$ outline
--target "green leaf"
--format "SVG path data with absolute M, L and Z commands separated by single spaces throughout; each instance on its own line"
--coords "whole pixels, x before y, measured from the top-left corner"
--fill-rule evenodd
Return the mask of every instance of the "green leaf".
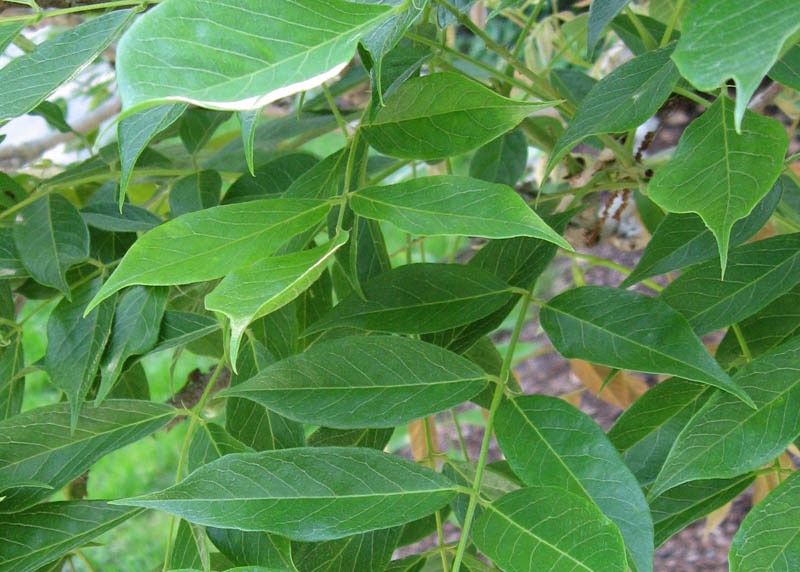
M 409 79 L 395 91 L 371 121 L 361 128 L 370 145 L 383 154 L 403 158 L 429 160 L 440 159 L 468 152 L 485 144 L 517 126 L 522 120 L 534 111 L 554 106 L 556 102 L 530 103 L 508 99 L 499 95 L 483 85 L 461 74 L 444 72 Z
M 588 35 L 588 50 L 590 54 L 593 50 L 604 28 L 623 10 L 630 0 L 595 0 L 590 6 L 589 14 Z
M 779 57 L 782 47 L 791 36 L 800 29 L 800 20 L 794 0 L 730 0 L 721 4 L 714 0 L 697 0 L 689 11 L 683 23 L 682 34 L 673 57 L 683 76 L 701 91 L 708 91 L 724 86 L 727 80 L 733 78 L 737 88 L 736 107 L 734 119 L 736 132 L 745 132 L 749 129 L 742 124 L 748 102 L 767 73 Z M 744 59 L 741 54 L 750 54 Z M 736 50 L 729 49 L 735 45 Z
M 549 241 L 571 251 L 571 246 L 539 217 L 511 187 L 470 178 L 454 176 L 434 176 L 414 179 L 391 185 L 361 188 L 351 196 L 350 205 L 357 214 L 364 217 L 389 222 L 406 232 L 422 236 L 449 235 L 460 235 L 490 238 L 509 238 L 519 236 L 528 236 Z
M 190 107 L 181 117 L 178 130 L 180 138 L 186 149 L 190 154 L 194 155 L 210 141 L 217 129 L 231 117 L 231 113 L 200 108 Z
M 221 312 L 230 319 L 230 362 L 236 364 L 240 344 L 246 328 L 251 322 L 276 310 L 292 301 L 315 282 L 325 270 L 330 259 L 339 248 L 348 241 L 348 233 L 344 232 L 335 239 L 322 246 L 286 255 L 267 257 L 236 269 L 223 279 L 214 290 L 205 297 L 205 305 L 208 310 Z
M 89 311 L 108 296 L 129 285 L 164 285 L 183 284 L 219 278 L 234 269 L 269 255 L 290 237 L 314 225 L 327 214 L 330 205 L 323 201 L 305 199 L 267 199 L 243 204 L 223 205 L 184 215 L 157 227 L 140 238 L 129 251 L 90 304 Z
M 293 557 L 298 568 L 304 572 L 358 572 L 378 570 L 384 570 L 391 560 L 392 555 L 399 539 L 402 527 L 398 526 L 385 529 L 372 531 L 340 539 L 317 543 L 295 543 Z
M 10 278 L 15 277 L 24 278 L 29 275 L 23 264 L 19 253 L 15 243 L 13 228 L 0 228 L 0 278 Z
M 637 481 L 601 429 L 592 419 L 561 399 L 542 395 L 531 395 L 504 401 L 499 408 L 495 425 L 495 432 L 500 448 L 516 474 L 528 485 L 556 487 L 585 497 L 595 503 L 599 509 L 617 525 L 632 557 L 632 568 L 641 572 L 653 570 L 653 525 L 648 506 Z
M 166 310 L 162 319 L 157 346 L 152 349 L 151 353 L 184 345 L 192 341 L 202 338 L 219 330 L 220 326 L 219 322 L 213 318 L 199 314 L 170 310 Z
M 398 267 L 375 277 L 362 286 L 363 297 L 355 293 L 346 298 L 327 315 L 314 324 L 306 331 L 306 335 L 334 327 L 350 327 L 374 331 L 413 334 L 436 332 L 472 322 L 493 312 L 512 299 L 508 285 L 487 272 L 464 265 L 452 264 L 417 263 Z
M 70 299 L 70 289 L 66 279 L 66 272 L 73 264 L 85 260 L 89 253 L 89 232 L 76 208 L 63 196 L 55 194 L 48 194 L 20 210 L 14 229 L 14 240 L 22 262 L 29 273 L 38 283 L 56 288 Z
M 474 524 L 473 539 L 479 550 L 508 572 L 529 572 L 533 570 L 578 570 L 596 572 L 623 572 L 628 569 L 622 537 L 614 524 L 592 503 L 585 498 L 556 487 L 528 487 L 509 493 L 488 505 Z
M 3 483 L 11 482 L 38 481 L 58 489 L 91 467 L 95 461 L 112 451 L 143 438 L 168 423 L 175 416 L 175 409 L 165 404 L 134 400 L 113 400 L 99 407 L 88 407 L 83 410 L 75 430 L 70 432 L 70 404 L 62 403 L 30 410 L 0 423 L 0 489 L 4 489 Z M 20 488 L 11 490 L 0 506 L 0 513 L 18 511 L 48 497 L 51 491 L 42 489 Z
M 50 39 L 37 46 L 33 52 L 13 59 L 0 70 L 0 83 L 3 87 L 4 96 L 0 108 L 0 123 L 24 114 L 33 109 L 59 87 L 73 78 L 103 51 L 127 25 L 134 13 L 134 10 L 117 10 L 89 20 Z
M 326 427 L 320 427 L 309 436 L 308 441 L 308 446 L 313 447 L 347 446 L 358 447 L 367 447 L 379 450 L 383 450 L 389 442 L 395 429 L 393 428 L 337 429 Z
M 24 366 L 24 353 L 21 334 L 13 336 L 5 347 L 0 348 L 0 421 L 17 415 L 21 410 L 24 393 L 24 375 L 19 375 Z
M 676 378 L 670 378 L 651 388 L 628 408 L 623 413 L 608 432 L 608 438 L 622 455 L 627 465 L 643 486 L 652 484 L 660 471 L 673 444 L 681 431 L 713 393 L 713 389 L 704 385 Z
M 181 178 L 174 182 L 170 191 L 169 198 L 170 211 L 173 217 L 177 217 L 187 213 L 197 211 L 216 206 L 220 203 L 222 180 L 218 172 L 213 170 L 203 170 Z
M 255 401 L 289 418 L 302 422 L 337 428 L 376 428 L 400 425 L 451 407 L 468 399 L 482 390 L 486 382 L 484 372 L 466 359 L 436 346 L 408 338 L 376 336 L 372 337 L 350 337 L 316 344 L 303 353 L 275 363 L 250 380 L 222 392 L 220 396 L 244 397 Z
M 162 318 L 166 307 L 168 292 L 167 288 L 159 287 L 155 288 L 137 286 L 125 292 L 121 298 L 114 316 L 113 331 L 100 365 L 101 381 L 94 404 L 101 404 L 123 371 L 126 360 L 132 356 L 143 354 L 152 348 L 157 342 Z
M 216 547 L 235 564 L 239 566 L 254 565 L 263 566 L 272 570 L 298 572 L 293 562 L 291 542 L 286 538 L 261 532 L 251 532 L 232 529 L 227 529 L 208 527 L 206 531 L 209 538 Z
M 653 497 L 680 484 L 694 480 L 717 478 L 731 478 L 757 469 L 780 454 L 800 433 L 800 339 L 797 338 L 747 364 L 735 374 L 734 381 L 752 396 L 757 408 L 751 409 L 726 393 L 716 393 L 691 420 L 678 437 L 650 493 Z
M 706 516 L 736 498 L 752 484 L 755 478 L 755 474 L 749 473 L 732 479 L 719 479 L 695 481 L 684 484 L 669 490 L 651 501 L 651 511 L 653 515 L 655 530 L 654 542 L 656 547 L 660 546 L 673 535 L 699 519 Z
M 713 234 L 696 214 L 675 214 L 671 213 L 666 215 L 656 229 L 636 267 L 620 285 L 622 289 L 646 278 L 689 266 L 716 257 L 718 251 Z M 734 224 L 731 232 L 730 247 L 737 246 L 757 233 L 767 222 L 777 206 L 783 193 L 783 178 L 779 178 L 771 190 L 754 208 L 749 215 Z
M 741 134 L 737 134 L 733 127 L 732 105 L 728 98 L 722 96 L 701 116 L 690 124 L 682 135 L 672 160 L 656 172 L 648 187 L 648 197 L 667 211 L 677 213 L 696 212 L 715 236 L 720 256 L 723 276 L 726 268 L 731 229 L 735 222 L 747 216 L 772 187 L 780 174 L 789 140 L 782 125 L 774 119 L 763 117 L 749 111 L 745 114 Z
M 318 163 L 318 158 L 309 153 L 301 152 L 295 152 L 283 155 L 279 155 L 257 166 L 252 176 L 248 173 L 241 175 L 228 189 L 223 199 L 224 204 L 238 203 L 275 196 L 289 189 L 295 180 L 300 178 Z M 327 198 L 327 196 L 304 196 L 299 198 Z
M 523 174 L 527 165 L 528 151 L 527 141 L 523 132 L 519 130 L 514 130 L 484 145 L 476 151 L 470 163 L 469 177 L 491 182 L 505 184 L 511 186 L 515 185 Z
M 574 145 L 591 135 L 620 132 L 635 128 L 649 119 L 668 98 L 680 76 L 670 57 L 675 46 L 668 46 L 639 56 L 622 65 L 597 83 L 581 101 L 575 114 L 553 150 L 547 169 L 551 170 Z
M 684 316 L 698 335 L 703 335 L 736 322 L 753 314 L 800 283 L 800 233 L 776 236 L 737 247 L 730 254 L 730 266 L 724 281 L 720 279 L 718 261 L 714 260 L 698 265 L 687 271 L 674 281 L 661 293 L 660 298 Z
M 114 300 L 109 300 L 92 310 L 85 318 L 81 318 L 88 303 L 101 287 L 99 278 L 76 288 L 72 302 L 63 298 L 53 310 L 47 323 L 47 336 L 48 344 L 45 356 L 45 367 L 53 384 L 64 392 L 70 404 L 71 413 L 70 424 L 71 431 L 75 429 L 83 403 L 94 381 L 100 365 L 101 357 L 111 334 L 112 325 L 115 309 Z
M 596 286 L 586 286 L 564 292 L 552 299 L 541 309 L 540 318 L 542 326 L 555 347 L 564 357 L 581 359 L 608 367 L 676 376 L 717 387 L 752 405 L 752 400 L 722 369 L 695 335 L 686 319 L 661 300 L 632 292 Z
M 800 45 L 793 45 L 786 53 L 773 67 L 768 75 L 774 80 L 797 91 L 800 91 Z
M 262 113 L 262 109 L 254 109 L 252 110 L 245 110 L 237 112 L 237 118 L 240 124 L 242 137 L 242 142 L 244 149 L 248 172 L 255 177 L 254 146 L 256 127 L 257 123 Z
M 180 520 L 178 524 L 177 532 L 172 544 L 169 555 L 170 555 L 168 568 L 172 570 L 186 568 L 202 568 L 202 558 L 199 551 L 198 545 L 198 541 L 205 542 L 196 536 L 196 529 L 191 524 L 184 520 Z
M 87 205 L 80 212 L 82 218 L 88 226 L 112 232 L 133 232 L 146 231 L 156 227 L 163 222 L 161 218 L 146 209 L 127 203 L 123 204 L 121 209 L 117 204 L 108 202 L 100 202 Z
M 190 472 L 201 466 L 218 459 L 227 454 L 253 452 L 252 448 L 247 446 L 231 435 L 220 424 L 210 422 L 202 424 L 194 434 L 187 453 L 187 467 Z
M 137 509 L 111 506 L 104 501 L 92 500 L 45 503 L 11 515 L 0 515 L 0 572 L 31 572 L 39 570 L 42 566 L 81 546 L 106 531 L 110 530 L 141 511 Z
M 62 133 L 73 133 L 72 129 L 66 121 L 63 109 L 51 101 L 42 101 L 38 106 L 29 112 L 29 115 L 38 116 L 44 119 L 50 127 L 56 129 Z
M 442 507 L 454 497 L 455 491 L 451 482 L 437 473 L 396 456 L 365 448 L 302 448 L 247 454 L 229 455 L 198 469 L 180 483 L 163 491 L 115 502 L 126 505 L 156 508 L 204 525 L 279 533 L 294 540 L 315 541 L 329 540 L 372 530 L 390 527 L 409 522 Z
M 156 7 L 139 17 L 119 42 L 117 64 L 119 89 L 125 108 L 130 109 L 158 102 L 181 101 L 216 109 L 242 110 L 257 109 L 283 97 L 312 88 L 337 75 L 351 59 L 359 37 L 392 13 L 384 7 L 349 3 L 341 0 L 276 0 L 255 9 L 248 0 L 234 0 L 224 3 L 207 0 L 172 0 Z
M 774 572 L 782 571 L 789 572 L 800 559 L 800 473 L 794 473 L 749 512 L 742 523 L 731 544 L 729 559 L 732 572 L 759 570 Z
M 30 18 L 29 20 L 21 20 L 0 22 L 0 53 L 4 53 L 7 47 L 18 35 L 25 27 L 31 24 L 34 18 Z
M 119 204 L 122 205 L 137 161 L 154 137 L 172 125 L 187 109 L 186 104 L 168 104 L 146 109 L 125 117 L 118 123 L 118 141 L 121 170 L 119 197 Z

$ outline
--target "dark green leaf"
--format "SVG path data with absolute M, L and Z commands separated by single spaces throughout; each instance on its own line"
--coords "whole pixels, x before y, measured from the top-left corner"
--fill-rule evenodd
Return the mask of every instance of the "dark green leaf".
M 28 20 L 8 21 L 0 22 L 0 52 L 5 52 L 6 47 L 15 39 L 22 30 L 32 22 L 34 18 L 32 17 Z
M 350 337 L 317 344 L 302 354 L 285 359 L 266 368 L 253 378 L 219 394 L 252 399 L 287 417 L 302 422 L 338 428 L 378 428 L 402 424 L 448 408 L 468 399 L 484 388 L 486 382 L 484 372 L 466 359 L 436 346 L 408 338 L 378 336 L 374 337 Z
M 384 570 L 391 560 L 392 555 L 399 539 L 402 527 L 396 527 L 372 531 L 340 539 L 317 543 L 294 543 L 294 560 L 299 569 L 305 572 L 358 572 L 378 570 Z
M 530 572 L 534 570 L 578 570 L 596 572 L 624 572 L 627 568 L 624 544 L 618 529 L 596 506 L 584 497 L 556 487 L 540 487 L 536 486 L 514 491 L 489 504 L 474 524 L 473 539 L 479 550 L 508 572 Z
M 13 228 L 0 228 L 0 278 L 11 278 L 18 277 L 23 278 L 29 275 L 23 264 L 14 239 L 14 233 Z
M 19 374 L 24 366 L 24 355 L 21 334 L 12 334 L 10 341 L 4 347 L 0 348 L 0 421 L 18 414 L 21 410 L 25 386 L 24 376 Z
M 395 428 L 351 429 L 337 429 L 326 427 L 321 427 L 309 436 L 308 441 L 308 446 L 313 447 L 345 446 L 362 447 L 367 447 L 379 450 L 383 450 L 389 442 Z
M 443 72 L 409 79 L 392 94 L 370 122 L 362 127 L 363 132 L 372 147 L 384 154 L 397 157 L 430 160 L 439 159 L 468 152 L 485 144 L 513 128 L 534 111 L 553 106 L 554 102 L 530 103 L 504 98 L 466 76 L 457 73 Z
M 189 154 L 194 154 L 208 143 L 216 130 L 226 121 L 231 117 L 231 113 L 191 107 L 181 117 L 179 125 L 179 132 L 180 138 Z
M 292 572 L 298 572 L 293 562 L 291 542 L 286 538 L 261 532 L 251 532 L 232 529 L 227 529 L 208 527 L 206 531 L 209 538 L 214 545 L 237 566 L 255 565 L 267 567 L 272 570 L 286 570 Z
M 800 45 L 793 45 L 785 54 L 773 67 L 768 75 L 774 80 L 797 91 L 800 91 Z
M 181 178 L 174 182 L 169 195 L 170 210 L 173 218 L 188 213 L 219 205 L 222 182 L 219 172 L 212 170 L 203 170 Z
M 719 260 L 708 261 L 685 272 L 663 291 L 660 298 L 684 316 L 699 336 L 739 321 L 753 314 L 800 283 L 800 233 L 776 236 L 737 247 L 730 254 L 730 267 L 724 280 L 720 280 Z
M 111 506 L 104 501 L 92 500 L 45 503 L 11 515 L 0 515 L 0 572 L 34 572 L 44 565 L 81 546 L 104 532 L 117 526 L 132 516 L 140 512 L 140 509 Z
M 482 499 L 489 502 L 495 501 L 504 495 L 524 486 L 516 475 L 512 478 L 492 470 L 488 465 L 481 480 L 480 494 Z M 443 474 L 458 484 L 468 488 L 472 487 L 475 481 L 476 467 L 474 463 L 465 462 L 449 461 L 443 470 Z M 459 522 L 463 526 L 468 508 L 469 495 L 463 493 L 458 495 L 451 504 L 454 513 Z M 479 505 L 476 510 L 475 517 L 479 516 L 484 510 Z
M 143 367 L 140 362 L 136 362 L 127 370 L 123 374 L 107 396 L 110 399 L 131 399 L 150 400 L 150 390 L 147 375 Z
M 604 28 L 616 17 L 629 2 L 631 0 L 595 0 L 590 7 L 589 14 L 588 49 L 591 54 Z
M 521 130 L 514 130 L 486 144 L 477 150 L 470 163 L 470 169 L 469 173 L 471 177 L 491 182 L 505 184 L 511 186 L 515 185 L 523 173 L 527 164 L 528 149 L 526 137 Z
M 671 375 L 714 386 L 732 394 L 748 404 L 752 404 L 750 397 L 725 373 L 692 331 L 686 319 L 661 300 L 632 292 L 595 286 L 587 286 L 564 292 L 549 301 L 539 313 L 542 326 L 555 347 L 564 357 L 581 359 L 614 368 Z
M 183 345 L 195 340 L 200 339 L 219 330 L 220 326 L 218 321 L 208 316 L 187 312 L 166 310 L 162 320 L 157 345 L 151 353 Z
M 63 133 L 69 133 L 73 131 L 67 122 L 64 116 L 64 112 L 61 107 L 54 103 L 49 101 L 42 101 L 38 106 L 29 112 L 30 115 L 42 117 L 46 121 L 49 126 L 54 128 Z
M 228 454 L 238 453 L 253 452 L 253 449 L 244 444 L 231 435 L 221 426 L 215 423 L 209 422 L 201 425 L 194 434 L 188 450 L 187 461 L 187 467 L 190 472 L 201 466 Z
M 200 542 L 204 542 L 203 538 L 199 536 L 197 529 L 185 520 L 180 520 L 175 538 L 172 543 L 170 552 L 169 569 L 194 568 L 202 568 L 202 558 L 199 550 Z M 205 545 L 203 549 L 205 552 Z
M 291 187 L 294 181 L 314 167 L 319 162 L 315 156 L 308 153 L 297 152 L 275 157 L 268 161 L 257 166 L 253 175 L 247 173 L 240 176 L 231 186 L 226 193 L 223 200 L 224 204 L 238 203 L 275 196 L 285 191 Z M 328 198 L 325 196 L 309 196 L 297 198 Z
M 529 395 L 505 401 L 500 407 L 495 425 L 495 433 L 500 447 L 515 473 L 528 485 L 556 487 L 585 497 L 595 503 L 618 527 L 632 556 L 631 566 L 640 572 L 653 571 L 653 525 L 648 506 L 637 481 L 601 429 L 592 419 L 561 399 L 542 395 Z
M 23 208 L 17 216 L 17 222 L 14 227 L 14 240 L 22 262 L 29 273 L 39 283 L 56 288 L 69 298 L 70 288 L 66 280 L 66 272 L 73 264 L 85 260 L 89 253 L 89 232 L 76 208 L 64 196 L 49 194 Z
M 46 483 L 57 490 L 92 466 L 94 462 L 108 453 L 147 436 L 170 421 L 175 416 L 175 410 L 168 405 L 134 400 L 113 400 L 99 407 L 86 407 L 79 418 L 77 428 L 70 432 L 70 404 L 62 403 L 30 410 L 0 423 L 0 489 L 6 488 L 2 484 L 32 481 Z M 30 488 L 11 489 L 0 506 L 0 513 L 21 510 L 49 496 L 50 490 Z
M 81 210 L 81 216 L 87 225 L 103 230 L 114 232 L 131 232 L 146 231 L 156 227 L 162 223 L 162 219 L 146 209 L 127 203 L 123 204 L 122 209 L 115 203 L 99 202 L 88 205 Z
M 292 539 L 308 541 L 330 540 L 372 530 L 396 526 L 428 514 L 449 502 L 455 494 L 452 483 L 437 473 L 395 456 L 365 448 L 302 448 L 247 454 L 229 455 L 198 469 L 180 483 L 166 490 L 116 503 L 160 509 L 203 525 L 280 533 Z

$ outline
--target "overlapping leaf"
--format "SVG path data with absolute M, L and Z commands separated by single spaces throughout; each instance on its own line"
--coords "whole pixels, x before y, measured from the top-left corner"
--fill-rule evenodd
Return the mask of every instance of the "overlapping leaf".
M 231 562 L 239 566 L 249 565 L 248 572 L 254 565 L 263 566 L 270 570 L 277 570 L 281 572 L 298 572 L 292 560 L 292 546 L 290 541 L 286 538 L 261 532 L 256 532 L 208 527 L 206 531 L 209 539 Z
M 395 456 L 365 448 L 303 448 L 248 454 L 229 455 L 198 469 L 180 483 L 160 492 L 116 502 L 121 504 L 159 509 L 202 525 L 279 533 L 295 540 L 316 541 L 336 539 L 353 534 L 399 525 L 428 514 L 443 506 L 455 496 L 454 486 L 449 480 L 430 470 Z
M 260 108 L 277 99 L 312 88 L 337 75 L 353 55 L 359 37 L 390 14 L 386 7 L 345 2 L 341 0 L 274 0 L 255 9 L 248 0 L 174 0 L 160 5 L 140 17 L 119 42 L 117 64 L 119 88 L 125 107 L 129 109 L 157 102 L 186 102 L 217 109 L 245 110 Z
M 591 3 L 589 14 L 588 49 L 592 51 L 603 30 L 622 10 L 631 0 L 597 0 Z
M 480 368 L 465 358 L 431 344 L 406 338 L 378 336 L 374 337 L 350 337 L 317 344 L 302 354 L 285 359 L 266 368 L 253 378 L 219 394 L 251 399 L 291 419 L 303 422 L 338 428 L 376 428 L 399 425 L 451 407 L 474 396 L 485 387 L 485 374 Z
M 183 177 L 174 182 L 169 197 L 170 210 L 173 217 L 219 205 L 222 185 L 222 181 L 219 173 L 213 170 L 204 170 Z
M 80 212 L 85 223 L 89 226 L 111 232 L 136 232 L 149 230 L 162 223 L 162 219 L 146 209 L 125 202 L 121 208 L 116 204 L 109 202 L 99 202 L 87 205 Z
M 511 186 L 515 185 L 524 172 L 527 165 L 528 151 L 528 144 L 523 132 L 519 130 L 514 130 L 484 145 L 476 151 L 470 163 L 470 169 L 469 173 L 471 177 L 495 183 L 507 184 Z

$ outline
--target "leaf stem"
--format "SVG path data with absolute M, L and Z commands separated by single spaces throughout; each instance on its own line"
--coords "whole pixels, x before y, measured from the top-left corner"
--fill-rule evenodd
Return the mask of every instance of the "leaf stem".
M 684 0 L 677 0 L 675 7 L 673 8 L 671 16 L 666 29 L 659 45 L 659 47 L 665 47 L 669 42 L 676 25 L 679 16 L 683 9 L 684 4 Z
M 738 323 L 735 323 L 730 326 L 736 337 L 743 354 L 747 362 L 753 361 L 753 356 L 750 350 L 743 333 Z
M 569 257 L 575 259 L 583 259 L 597 266 L 600 266 L 615 270 L 627 276 L 632 272 L 632 270 L 618 263 L 592 255 L 584 253 L 564 251 L 564 254 Z M 650 280 L 643 280 L 640 282 L 658 293 L 665 289 L 660 285 Z
M 43 18 L 48 18 L 79 13 L 127 7 L 140 7 L 139 10 L 143 9 L 148 5 L 159 3 L 162 0 L 117 0 L 107 2 L 77 6 L 67 8 L 44 11 L 38 10 L 34 15 L 26 15 L 14 16 L 3 18 L 3 22 L 11 22 L 32 20 L 37 21 Z
M 329 105 L 329 107 L 343 135 L 347 138 L 349 134 L 348 133 L 347 124 L 340 112 L 336 104 L 335 100 L 326 83 L 323 82 L 321 86 L 324 96 Z

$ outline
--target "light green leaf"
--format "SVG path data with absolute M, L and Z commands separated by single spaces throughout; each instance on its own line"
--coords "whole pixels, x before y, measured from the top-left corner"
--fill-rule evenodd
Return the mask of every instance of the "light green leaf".
M 220 203 L 222 180 L 218 172 L 213 170 L 202 170 L 181 178 L 174 182 L 170 191 L 169 198 L 170 211 L 173 218 L 191 212 L 197 211 L 216 206 Z
M 112 232 L 136 232 L 149 230 L 159 225 L 163 222 L 161 218 L 146 209 L 127 203 L 123 204 L 121 209 L 117 204 L 109 202 L 90 203 L 79 212 L 87 225 L 95 228 Z
M 575 114 L 553 150 L 547 169 L 551 170 L 574 145 L 591 135 L 620 132 L 635 128 L 649 119 L 668 98 L 679 78 L 677 68 L 670 58 L 674 45 L 646 53 L 627 62 L 597 83 L 581 101 Z
M 186 214 L 157 227 L 140 238 L 132 247 L 89 305 L 88 311 L 115 292 L 130 285 L 164 285 L 183 284 L 219 278 L 234 269 L 269 255 L 292 236 L 314 225 L 327 214 L 330 205 L 324 201 L 305 199 L 266 199 L 242 204 L 224 205 Z
M 477 268 L 455 264 L 416 263 L 402 266 L 376 276 L 362 286 L 363 296 L 353 292 L 328 314 L 315 323 L 306 331 L 306 335 L 334 327 L 353 327 L 365 330 L 396 333 L 417 334 L 436 332 L 470 323 L 484 317 L 509 302 L 512 298 L 509 286 L 490 273 Z
M 752 405 L 752 400 L 721 368 L 693 332 L 687 320 L 661 300 L 633 292 L 596 286 L 586 286 L 564 292 L 549 301 L 540 312 L 541 324 L 554 346 L 564 357 L 581 359 L 608 367 L 676 376 L 717 387 Z
M 530 572 L 534 570 L 601 572 L 623 572 L 628 569 L 623 541 L 618 529 L 595 505 L 585 498 L 556 487 L 538 486 L 525 488 L 507 494 L 487 506 L 474 525 L 473 539 L 479 550 L 508 572 Z
M 540 395 L 530 395 L 507 400 L 500 405 L 495 426 L 495 433 L 500 447 L 513 470 L 526 484 L 534 486 L 553 486 L 585 497 L 595 503 L 599 509 L 618 526 L 632 558 L 631 567 L 639 572 L 653 571 L 653 524 L 647 503 L 636 479 L 598 425 L 589 417 L 561 399 Z
M 329 540 L 363 532 L 404 524 L 441 508 L 455 496 L 454 485 L 441 475 L 404 459 L 367 448 L 300 448 L 249 454 L 229 455 L 198 469 L 177 485 L 156 493 L 115 502 L 121 504 L 159 509 L 202 525 L 279 533 L 294 540 L 315 541 Z
M 59 87 L 73 78 L 103 51 L 127 25 L 134 13 L 134 10 L 116 10 L 86 21 L 37 46 L 33 52 L 13 59 L 0 70 L 0 83 L 3 87 L 3 98 L 0 104 L 0 123 L 24 114 L 34 108 Z
M 723 95 L 701 116 L 690 124 L 681 137 L 673 159 L 657 172 L 649 184 L 648 197 L 669 212 L 681 213 L 692 212 L 698 213 L 717 240 L 723 276 L 726 268 L 731 229 L 735 222 L 747 216 L 761 199 L 768 193 L 780 174 L 788 144 L 788 137 L 782 125 L 774 119 L 763 117 L 749 111 L 745 114 L 741 134 L 737 134 L 733 126 L 732 102 Z
M 511 187 L 466 177 L 452 176 L 434 176 L 414 179 L 391 185 L 361 188 L 351 196 L 350 205 L 355 212 L 363 217 L 390 222 L 402 230 L 413 234 L 426 236 L 439 235 L 460 235 L 490 238 L 509 238 L 519 236 L 529 236 L 551 242 L 571 251 L 571 246 L 539 217 Z
M 800 17 L 795 0 L 731 0 L 721 3 L 716 0 L 697 0 L 689 11 L 683 24 L 681 37 L 673 57 L 683 76 L 701 91 L 709 91 L 722 86 L 732 77 L 737 87 L 736 107 L 734 123 L 736 132 L 747 131 L 747 127 L 742 124 L 748 102 L 764 77 L 779 57 L 783 45 L 800 27 Z
M 246 328 L 253 321 L 274 311 L 292 301 L 317 280 L 327 266 L 328 261 L 341 246 L 347 242 L 348 234 L 344 232 L 336 238 L 323 246 L 286 255 L 267 257 L 236 269 L 223 279 L 215 289 L 206 296 L 205 305 L 208 310 L 221 312 L 229 318 L 231 327 L 230 340 L 230 359 L 232 364 L 236 363 L 240 344 Z
M 0 423 L 0 490 L 6 482 L 36 481 L 48 484 L 57 490 L 92 466 L 94 462 L 108 453 L 147 436 L 170 421 L 175 416 L 175 409 L 165 404 L 136 400 L 110 400 L 100 407 L 86 407 L 82 412 L 75 430 L 70 432 L 70 408 L 68 402 L 30 410 Z M 49 496 L 50 490 L 21 488 L 7 493 L 7 497 L 0 505 L 0 513 L 21 510 Z
M 45 503 L 11 515 L 0 515 L 0 572 L 30 572 L 37 571 L 46 564 L 75 549 L 79 548 L 102 533 L 115 527 L 142 510 L 111 506 L 104 501 L 94 500 L 77 501 Z
M 557 102 L 530 103 L 508 99 L 499 95 L 483 85 L 461 74 L 446 72 L 412 78 L 401 85 L 387 100 L 386 104 L 362 130 L 370 145 L 383 154 L 403 158 L 433 160 L 461 154 L 476 149 L 515 127 L 532 112 L 555 105 Z
M 121 170 L 119 197 L 119 203 L 121 209 L 131 179 L 136 162 L 153 138 L 173 124 L 188 109 L 186 104 L 168 104 L 146 109 L 125 117 L 118 123 L 118 141 Z
M 237 114 L 241 129 L 242 139 L 248 170 L 251 175 L 255 177 L 254 150 L 254 143 L 257 123 L 261 115 L 262 109 L 258 109 L 239 111 Z
M 684 316 L 698 335 L 703 335 L 736 322 L 753 314 L 800 283 L 800 233 L 776 236 L 737 247 L 730 253 L 730 267 L 724 280 L 720 280 L 718 260 L 714 260 L 695 266 L 682 274 L 661 293 L 660 298 Z
M 767 572 L 791 572 L 800 561 L 800 471 L 791 476 L 750 511 L 742 523 L 732 542 L 729 557 L 731 572 L 742 572 L 760 570 Z
M 303 353 L 277 362 L 246 382 L 221 392 L 220 396 L 242 397 L 253 400 L 287 417 L 301 422 L 337 428 L 376 428 L 399 425 L 451 407 L 468 399 L 482 390 L 486 383 L 484 371 L 464 358 L 437 346 L 413 339 L 384 336 L 350 337 L 316 344 Z
M 125 109 L 130 109 L 159 102 L 186 102 L 214 109 L 245 110 L 261 108 L 273 101 L 316 86 L 337 75 L 351 59 L 360 36 L 378 24 L 391 13 L 385 7 L 350 3 L 339 0 L 273 0 L 256 7 L 247 0 L 171 0 L 157 6 L 139 18 L 119 42 L 117 63 L 119 87 Z
M 122 372 L 128 357 L 145 353 L 157 343 L 162 318 L 166 307 L 168 292 L 167 288 L 137 286 L 125 292 L 121 298 L 114 317 L 113 330 L 110 341 L 100 363 L 101 381 L 95 400 L 96 405 L 101 404 Z
M 527 166 L 528 146 L 524 133 L 519 129 L 505 134 L 481 147 L 475 153 L 471 161 L 469 174 L 473 178 L 512 186 L 516 184 Z
M 47 336 L 48 344 L 45 356 L 45 367 L 53 384 L 64 392 L 70 404 L 71 413 L 70 428 L 74 430 L 84 401 L 95 379 L 99 367 L 102 354 L 110 337 L 115 307 L 114 300 L 108 300 L 94 309 L 83 320 L 82 315 L 88 303 L 100 288 L 100 278 L 76 288 L 72 302 L 63 298 L 51 313 L 47 326 Z
M 710 398 L 679 435 L 650 493 L 656 496 L 673 487 L 689 481 L 716 478 L 731 478 L 757 469 L 780 454 L 800 433 L 800 338 L 796 338 L 747 364 L 735 374 L 734 381 L 752 397 L 757 407 L 752 410 L 728 394 L 718 393 Z
M 70 289 L 66 279 L 66 272 L 73 264 L 85 260 L 89 253 L 89 232 L 77 209 L 63 196 L 55 194 L 48 194 L 20 210 L 14 229 L 14 240 L 23 264 L 34 279 L 41 284 L 54 287 L 70 299 Z
M 603 30 L 622 10 L 631 0 L 594 0 L 590 6 L 589 14 L 588 35 L 588 52 L 592 52 Z

